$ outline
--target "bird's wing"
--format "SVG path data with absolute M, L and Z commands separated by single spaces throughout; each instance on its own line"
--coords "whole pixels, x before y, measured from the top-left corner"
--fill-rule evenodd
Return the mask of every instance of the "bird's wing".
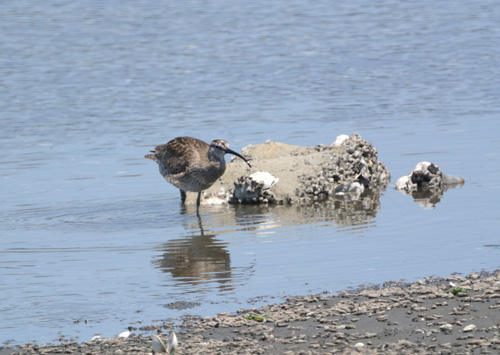
M 155 147 L 155 155 L 157 158 L 164 166 L 171 175 L 178 174 L 185 172 L 193 162 L 200 161 L 200 159 L 206 159 L 209 148 L 208 144 L 198 139 L 190 137 L 179 137 L 170 141 L 166 144 Z

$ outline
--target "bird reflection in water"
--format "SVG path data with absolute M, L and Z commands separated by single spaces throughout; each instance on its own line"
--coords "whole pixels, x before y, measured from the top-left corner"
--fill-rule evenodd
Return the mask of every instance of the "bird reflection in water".
M 206 234 L 203 229 L 201 218 L 198 218 L 199 235 L 197 234 L 183 238 L 170 240 L 162 245 L 163 255 L 153 262 L 159 268 L 164 272 L 169 273 L 178 281 L 192 285 L 212 284 L 216 282 L 220 291 L 232 291 L 234 287 L 233 274 L 232 276 L 230 255 L 227 249 L 228 244 L 216 239 L 216 234 Z M 192 289 L 190 292 L 205 292 L 209 290 L 197 287 Z

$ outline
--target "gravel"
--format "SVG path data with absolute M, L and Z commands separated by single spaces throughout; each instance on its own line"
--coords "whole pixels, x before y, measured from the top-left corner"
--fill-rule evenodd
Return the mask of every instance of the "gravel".
M 489 273 L 472 273 L 466 277 L 426 278 L 413 283 L 387 282 L 379 287 L 361 288 L 355 291 L 344 291 L 334 295 L 324 294 L 289 297 L 281 304 L 270 304 L 259 309 L 241 310 L 233 314 L 225 313 L 203 318 L 187 317 L 175 328 L 180 347 L 176 354 L 496 354 L 500 353 L 500 271 Z M 138 329 L 133 329 L 129 339 L 104 339 L 99 342 L 49 344 L 43 345 L 25 344 L 15 348 L 8 346 L 0 347 L 0 354 L 152 354 L 151 336 Z M 167 339 L 169 330 L 145 327 L 140 329 L 155 329 L 163 339 Z

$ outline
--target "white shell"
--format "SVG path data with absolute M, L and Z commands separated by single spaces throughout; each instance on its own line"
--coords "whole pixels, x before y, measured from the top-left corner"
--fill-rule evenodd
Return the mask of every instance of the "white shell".
M 152 335 L 152 347 L 154 352 L 161 353 L 166 353 L 167 351 L 163 342 L 160 337 L 156 335 Z
M 452 324 L 446 323 L 448 324 L 445 324 L 441 326 L 440 327 L 441 330 L 445 332 L 447 331 L 451 331 L 453 328 Z
M 175 331 L 171 331 L 168 342 L 167 347 L 167 353 L 172 354 L 173 354 L 177 351 L 178 345 L 177 337 L 176 336 L 174 332 Z
M 252 174 L 250 176 L 255 182 L 259 183 L 263 183 L 263 189 L 266 190 L 271 188 L 271 186 L 279 181 L 279 178 L 277 178 L 272 175 L 268 172 L 259 171 Z
M 407 189 L 407 187 L 410 181 L 410 176 L 408 175 L 407 175 L 400 177 L 396 182 L 396 189 L 401 191 Z
M 334 146 L 341 146 L 344 142 L 350 138 L 348 135 L 342 134 L 338 136 L 337 136 L 336 140 L 331 144 Z
M 465 327 L 464 326 L 463 332 L 470 332 L 475 330 L 476 328 L 477 327 L 473 324 L 471 324 L 469 325 Z
M 95 336 L 91 338 L 90 342 L 94 342 L 98 343 L 102 342 L 103 339 L 102 338 L 100 335 L 95 335 Z
M 131 332 L 129 331 L 125 331 L 121 333 L 116 337 L 118 338 L 122 338 L 127 339 L 130 335 Z

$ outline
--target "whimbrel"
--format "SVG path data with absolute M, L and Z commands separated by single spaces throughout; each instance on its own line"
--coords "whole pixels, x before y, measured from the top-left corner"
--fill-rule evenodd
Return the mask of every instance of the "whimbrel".
M 241 155 L 230 149 L 228 143 L 221 139 L 213 140 L 210 145 L 198 139 L 190 137 L 178 137 L 163 145 L 156 146 L 152 153 L 144 156 L 145 158 L 153 160 L 158 164 L 160 173 L 165 179 L 168 182 L 180 189 L 182 203 L 184 203 L 186 198 L 186 191 L 198 192 L 196 204 L 197 215 L 199 216 L 199 209 L 201 194 L 203 190 L 207 189 L 225 173 L 226 165 L 224 157 L 225 153 L 236 155 L 242 159 L 251 167 L 250 163 Z

